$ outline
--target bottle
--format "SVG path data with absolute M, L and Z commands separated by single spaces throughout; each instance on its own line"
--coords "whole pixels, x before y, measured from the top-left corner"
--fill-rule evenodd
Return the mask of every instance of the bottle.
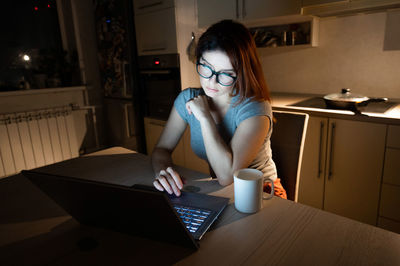
M 287 42 L 287 31 L 283 31 L 282 36 L 282 41 L 281 45 L 284 46 L 286 46 Z

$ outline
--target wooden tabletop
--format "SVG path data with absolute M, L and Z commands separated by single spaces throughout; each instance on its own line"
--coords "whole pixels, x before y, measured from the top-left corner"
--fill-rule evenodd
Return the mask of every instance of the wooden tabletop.
M 164 243 L 95 228 L 80 225 L 51 200 L 21 175 L 0 179 L 0 265 L 167 265 L 175 264 L 182 265 L 376 265 L 400 265 L 400 235 L 378 228 L 297 203 L 275 197 L 270 200 L 264 200 L 262 211 L 251 215 L 243 214 L 236 211 L 233 204 L 233 186 L 222 187 L 207 175 L 179 167 L 180 172 L 187 180 L 186 188 L 199 188 L 201 193 L 228 197 L 232 200 L 220 217 L 200 242 L 200 248 L 196 251 Z M 41 168 L 44 172 L 90 179 L 130 186 L 136 183 L 151 184 L 153 179 L 149 157 L 141 154 L 117 147 L 86 156 Z

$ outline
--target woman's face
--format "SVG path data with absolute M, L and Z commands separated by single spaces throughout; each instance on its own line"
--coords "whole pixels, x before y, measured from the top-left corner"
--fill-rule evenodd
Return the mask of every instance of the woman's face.
M 227 84 L 232 83 L 228 81 L 230 81 L 231 77 L 237 77 L 235 72 L 228 56 L 224 51 L 218 50 L 213 51 L 207 51 L 203 53 L 199 61 L 200 65 L 201 64 L 205 66 L 200 66 L 199 71 L 207 71 L 207 76 L 212 74 L 211 73 L 210 69 L 218 73 L 219 73 L 219 79 L 220 83 L 217 82 L 217 78 L 215 74 L 210 78 L 205 78 L 200 75 L 200 83 L 206 95 L 212 98 L 216 98 L 231 97 L 229 96 L 234 86 L 234 81 L 232 85 L 225 86 L 219 83 Z

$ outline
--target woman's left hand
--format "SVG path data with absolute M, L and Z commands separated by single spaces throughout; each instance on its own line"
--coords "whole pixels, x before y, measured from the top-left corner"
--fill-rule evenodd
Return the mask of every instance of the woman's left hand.
M 207 96 L 203 95 L 199 95 L 189 100 L 186 104 L 186 108 L 189 114 L 193 114 L 197 120 L 201 121 L 201 120 L 209 118 L 211 115 L 208 103 Z

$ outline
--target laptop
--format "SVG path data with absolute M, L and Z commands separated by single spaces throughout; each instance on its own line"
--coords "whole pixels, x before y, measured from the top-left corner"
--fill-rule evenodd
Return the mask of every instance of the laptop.
M 156 240 L 169 242 L 191 248 L 198 249 L 198 242 L 223 210 L 228 203 L 230 199 L 221 197 L 183 191 L 180 197 L 173 196 L 165 192 L 161 192 L 152 187 L 143 185 L 136 185 L 129 187 L 77 178 L 44 173 L 33 170 L 25 170 L 20 172 L 81 224 L 103 228 L 136 236 L 144 237 Z

